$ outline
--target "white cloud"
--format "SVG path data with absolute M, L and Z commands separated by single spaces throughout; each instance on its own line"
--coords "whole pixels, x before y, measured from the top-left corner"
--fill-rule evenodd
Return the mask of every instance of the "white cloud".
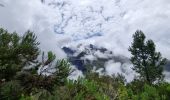
M 2 2 L 4 5 L 4 7 L 1 7 L 0 10 L 1 15 L 0 16 L 0 27 L 2 27 L 5 29 L 9 29 L 7 30 L 11 32 L 15 31 L 19 33 L 21 34 L 19 35 L 23 35 L 28 29 L 35 32 L 39 42 L 41 43 L 40 46 L 43 51 L 52 51 L 57 54 L 56 55 L 57 58 L 64 58 L 65 56 L 65 55 L 62 50 L 58 47 L 57 42 L 58 38 L 60 38 L 60 36 L 55 34 L 54 32 L 53 25 L 54 25 L 57 18 L 55 17 L 55 13 L 54 9 L 49 8 L 48 6 L 44 5 L 39 1 L 41 0 L 2 0 Z
M 76 80 L 81 77 L 84 77 L 83 73 L 74 66 L 71 66 L 71 69 L 74 71 L 69 75 L 68 79 L 75 80 Z
M 53 49 L 55 50 L 64 56 L 61 50 L 56 46 L 55 45 L 61 46 L 69 43 L 73 40 L 88 38 L 98 34 L 103 35 L 100 37 L 87 39 L 97 45 L 104 46 L 113 50 L 117 54 L 122 54 L 129 57 L 129 53 L 127 49 L 132 39 L 132 35 L 137 29 L 141 29 L 145 32 L 147 37 L 153 39 L 157 45 L 157 49 L 162 52 L 163 56 L 169 58 L 170 56 L 167 52 L 170 52 L 170 34 L 170 27 L 169 23 L 170 19 L 170 4 L 169 0 L 130 0 L 132 1 L 126 0 L 66 0 L 45 0 L 45 4 L 43 4 L 38 0 L 2 0 L 1 2 L 6 7 L 1 7 L 0 10 L 1 14 L 0 19 L 0 26 L 6 28 L 11 31 L 16 31 L 20 33 L 25 32 L 28 28 L 36 32 L 38 36 L 40 42 L 42 42 L 42 47 L 47 49 L 46 47 L 48 44 L 48 49 Z M 59 33 L 64 33 L 64 36 L 54 34 L 54 24 L 56 27 L 55 31 Z M 48 4 L 52 5 L 49 8 Z
M 164 71 L 165 77 L 165 81 L 170 82 L 170 73 L 166 71 Z
M 134 71 L 131 69 L 132 65 L 128 63 L 121 64 L 120 62 L 115 62 L 111 60 L 112 61 L 108 61 L 105 65 L 106 70 L 106 74 L 110 75 L 117 74 L 119 74 L 117 73 L 124 75 L 122 76 L 126 76 L 125 77 L 128 83 L 129 82 L 133 80 L 135 75 L 136 75 Z
M 117 62 L 115 63 L 112 61 L 108 61 L 110 62 L 107 62 L 106 66 L 106 70 L 107 74 L 111 75 L 114 74 L 121 73 L 122 72 L 121 67 L 121 63 Z
M 101 45 L 111 49 L 117 54 L 122 54 L 128 56 L 130 55 L 127 49 L 130 44 L 132 40 L 132 34 L 138 29 L 143 30 L 147 37 L 154 40 L 157 46 L 157 49 L 162 52 L 163 56 L 170 58 L 170 55 L 166 52 L 170 52 L 170 48 L 168 48 L 170 45 L 170 23 L 169 25 L 170 17 L 170 4 L 169 0 L 130 0 L 132 1 L 126 0 L 71 0 L 54 0 L 52 1 L 57 2 L 58 6 L 55 6 L 56 11 L 58 18 L 56 25 L 58 26 L 56 30 L 59 33 L 63 33 L 67 35 L 72 37 L 73 40 L 77 40 L 87 38 L 100 33 L 101 37 L 93 38 L 87 40 L 93 41 L 93 43 L 97 45 Z

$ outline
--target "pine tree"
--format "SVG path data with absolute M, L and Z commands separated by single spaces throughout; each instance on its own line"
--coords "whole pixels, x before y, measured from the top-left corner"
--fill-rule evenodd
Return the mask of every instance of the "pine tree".
M 36 37 L 33 32 L 27 31 L 23 37 L 20 37 L 16 32 L 10 33 L 8 31 L 1 28 L 0 29 L 0 80 L 10 80 L 15 76 L 17 72 L 22 70 L 23 68 L 28 66 L 33 63 L 34 63 L 38 62 L 36 61 L 39 54 L 39 50 L 38 46 L 39 44 L 40 43 L 36 42 Z
M 166 59 L 162 57 L 160 52 L 156 52 L 156 50 L 154 42 L 151 40 L 149 40 L 145 41 L 145 37 L 146 38 L 143 32 L 138 30 L 138 32 L 137 30 L 133 36 L 133 41 L 131 47 L 129 47 L 129 51 L 130 51 L 132 55 L 131 59 L 130 59 L 133 65 L 134 65 L 133 70 L 135 70 L 138 74 L 139 72 L 140 77 L 146 81 L 150 84 L 154 83 L 153 82 L 162 80 L 164 76 L 163 73 L 163 67 L 166 63 Z

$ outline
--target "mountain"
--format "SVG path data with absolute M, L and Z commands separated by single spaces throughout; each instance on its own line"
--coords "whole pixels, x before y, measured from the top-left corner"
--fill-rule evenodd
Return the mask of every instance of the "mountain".
M 78 45 L 73 47 L 65 46 L 62 48 L 67 55 L 68 58 L 71 63 L 72 64 L 78 68 L 80 70 L 84 72 L 90 69 L 90 70 L 95 68 L 96 70 L 101 69 L 105 70 L 106 63 L 110 61 L 113 61 L 115 63 L 120 63 L 122 65 L 126 63 L 130 63 L 129 59 L 127 57 L 120 55 L 115 55 L 112 51 L 107 49 L 103 47 L 98 47 L 92 44 L 85 45 L 81 44 Z
M 165 68 L 164 69 L 169 72 L 170 72 L 170 60 L 168 60 L 166 66 L 165 64 Z
M 69 62 L 71 62 L 71 64 L 75 66 L 80 70 L 83 72 L 85 72 L 89 70 L 94 70 L 92 69 L 106 71 L 106 66 L 107 68 L 108 63 L 111 63 L 110 67 L 112 67 L 112 65 L 114 70 L 115 63 L 119 63 L 121 65 L 119 66 L 118 66 L 121 71 L 121 73 L 129 73 L 128 69 L 130 68 L 131 64 L 129 58 L 122 55 L 117 55 L 113 53 L 114 52 L 103 47 L 99 47 L 92 44 L 77 44 L 79 45 L 69 46 L 65 46 L 62 48 L 63 50 L 67 55 Z M 169 60 L 164 68 L 164 70 L 169 72 L 170 70 L 170 62 Z M 116 68 L 115 69 L 116 71 Z

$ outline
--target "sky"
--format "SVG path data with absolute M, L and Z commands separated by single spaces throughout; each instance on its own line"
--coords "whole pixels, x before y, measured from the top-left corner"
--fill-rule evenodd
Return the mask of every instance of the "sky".
M 123 55 L 129 57 L 128 47 L 130 46 L 132 39 L 132 34 L 137 30 L 142 30 L 146 35 L 147 39 L 151 39 L 155 42 L 157 50 L 161 52 L 164 57 L 170 59 L 170 0 L 43 0 L 43 2 L 40 0 L 0 0 L 0 27 L 4 28 L 11 32 L 15 31 L 22 35 L 23 35 L 25 31 L 30 30 L 34 32 L 37 36 L 40 43 L 41 43 L 40 48 L 44 51 L 52 51 L 56 54 L 57 58 L 65 58 L 66 54 L 60 48 L 65 45 L 77 45 L 81 43 L 86 44 L 91 43 L 98 46 L 102 46 L 111 50 L 118 55 Z

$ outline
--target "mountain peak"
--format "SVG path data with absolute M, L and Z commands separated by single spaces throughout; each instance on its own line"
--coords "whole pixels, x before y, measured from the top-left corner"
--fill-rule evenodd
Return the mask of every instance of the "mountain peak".
M 85 45 L 81 44 L 76 45 L 78 46 L 72 47 L 64 47 L 62 48 L 66 54 L 67 54 L 68 58 L 72 64 L 76 66 L 78 69 L 83 70 L 81 69 L 85 70 L 87 69 L 86 66 L 87 65 L 91 66 L 92 68 L 95 67 L 98 69 L 101 68 L 105 69 L 104 67 L 106 63 L 106 62 L 111 61 L 118 62 L 122 64 L 125 63 L 129 63 L 129 59 L 127 57 L 120 55 L 114 55 L 114 53 L 110 50 L 107 49 L 103 47 L 98 47 L 92 44 Z

